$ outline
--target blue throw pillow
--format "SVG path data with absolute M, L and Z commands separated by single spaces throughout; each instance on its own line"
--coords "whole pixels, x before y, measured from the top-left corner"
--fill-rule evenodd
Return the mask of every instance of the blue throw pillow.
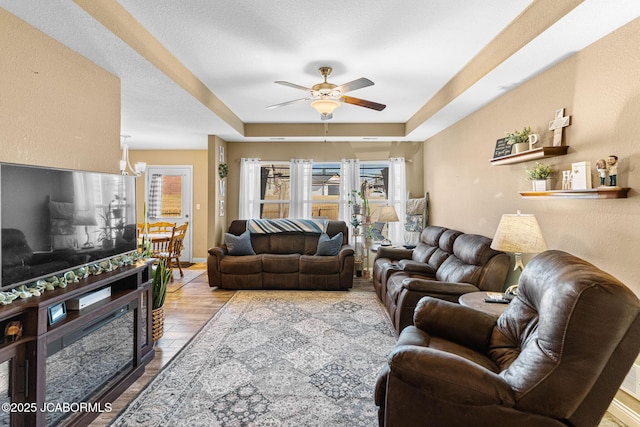
M 315 255 L 320 256 L 337 256 L 339 252 L 342 245 L 343 237 L 342 231 L 337 234 L 331 238 L 325 233 L 321 234 L 318 241 L 317 251 Z
M 234 235 L 230 233 L 225 233 L 225 243 L 230 255 L 238 256 L 251 255 L 255 255 L 250 239 L 250 232 L 247 230 L 239 236 Z

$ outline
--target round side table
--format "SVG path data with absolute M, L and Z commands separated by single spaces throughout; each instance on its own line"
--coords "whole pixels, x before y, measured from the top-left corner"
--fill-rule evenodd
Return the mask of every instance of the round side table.
M 487 297 L 487 293 L 483 291 L 473 292 L 464 294 L 459 297 L 459 303 L 464 306 L 467 306 L 494 316 L 499 317 L 507 308 L 508 304 L 500 303 L 490 303 L 483 301 Z

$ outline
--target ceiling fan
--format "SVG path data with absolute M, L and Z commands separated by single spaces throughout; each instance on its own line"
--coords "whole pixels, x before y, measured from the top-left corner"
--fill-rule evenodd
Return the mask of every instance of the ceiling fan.
M 309 92 L 310 96 L 269 106 L 265 108 L 270 109 L 277 108 L 296 103 L 306 101 L 313 101 L 309 104 L 320 113 L 322 120 L 327 120 L 333 118 L 332 114 L 335 109 L 339 107 L 341 102 L 381 111 L 386 108 L 386 105 L 358 98 L 343 95 L 350 91 L 374 85 L 372 81 L 366 78 L 360 78 L 339 86 L 328 82 L 327 80 L 332 71 L 332 67 L 320 67 L 319 72 L 324 78 L 324 82 L 315 85 L 310 88 L 284 81 L 275 81 L 275 83 Z

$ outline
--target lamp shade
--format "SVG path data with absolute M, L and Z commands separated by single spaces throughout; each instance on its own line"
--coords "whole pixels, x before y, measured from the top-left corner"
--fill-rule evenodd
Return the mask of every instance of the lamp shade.
M 539 253 L 546 250 L 547 246 L 538 223 L 534 215 L 530 214 L 504 214 L 501 219 L 493 239 L 491 246 L 492 249 L 514 253 Z
M 392 206 L 387 206 L 380 207 L 380 211 L 377 220 L 380 222 L 397 222 L 399 221 L 395 208 Z
M 98 225 L 96 214 L 93 210 L 84 210 L 75 212 L 74 217 L 74 224 L 80 226 L 91 226 Z
M 315 109 L 322 115 L 328 115 L 332 114 L 334 110 L 340 106 L 340 102 L 330 99 L 322 98 L 311 102 L 311 106 Z

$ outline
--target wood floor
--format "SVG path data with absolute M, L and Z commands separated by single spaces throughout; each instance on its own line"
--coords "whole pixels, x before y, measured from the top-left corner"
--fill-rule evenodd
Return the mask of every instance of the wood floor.
M 144 374 L 133 384 L 114 402 L 110 413 L 103 413 L 89 425 L 94 426 L 106 426 L 144 387 L 201 328 L 236 292 L 210 288 L 207 282 L 207 277 L 203 265 L 195 266 L 201 269 L 190 268 L 185 270 L 185 281 L 189 281 L 185 285 L 174 270 L 174 281 L 169 287 L 165 303 L 165 318 L 164 335 L 155 345 L 155 358 L 146 366 Z M 204 273 L 191 280 L 196 273 Z
M 186 270 L 184 279 L 180 279 L 179 274 L 174 270 L 174 281 L 169 287 L 165 304 L 165 320 L 164 335 L 155 345 L 155 358 L 146 366 L 145 373 L 120 396 L 113 403 L 111 412 L 102 414 L 92 422 L 89 426 L 107 426 L 123 408 L 127 406 L 147 384 L 152 380 L 162 367 L 166 365 L 218 310 L 234 295 L 236 291 L 221 290 L 209 287 L 203 265 L 196 265 Z M 626 426 L 608 413 L 601 422 L 600 427 L 615 427 Z M 372 291 L 373 287 L 361 285 L 363 281 L 354 286 L 353 291 Z

